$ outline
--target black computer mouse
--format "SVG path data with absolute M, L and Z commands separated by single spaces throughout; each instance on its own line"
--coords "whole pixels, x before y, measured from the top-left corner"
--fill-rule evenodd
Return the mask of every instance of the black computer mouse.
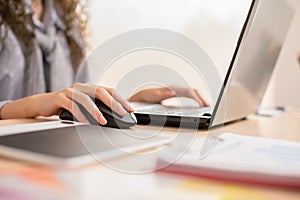
M 106 105 L 101 101 L 97 99 L 95 99 L 95 103 L 100 111 L 103 115 L 107 121 L 106 127 L 118 128 L 122 129 L 124 128 L 128 128 L 134 126 L 137 122 L 137 121 L 133 113 L 127 113 L 126 115 L 122 116 L 113 111 L 112 110 L 111 108 Z M 86 111 L 86 110 L 82 105 L 78 104 L 78 105 L 80 109 L 89 121 L 90 123 L 94 125 L 98 125 L 102 126 L 102 125 L 98 123 L 90 113 Z M 73 117 L 72 113 L 65 109 L 63 109 L 59 117 L 60 119 L 64 120 L 79 121 L 74 117 Z

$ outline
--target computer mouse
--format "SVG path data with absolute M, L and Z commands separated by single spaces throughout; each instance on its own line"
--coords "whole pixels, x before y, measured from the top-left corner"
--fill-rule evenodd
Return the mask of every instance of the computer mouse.
M 113 111 L 111 108 L 106 105 L 101 101 L 97 99 L 96 98 L 94 102 L 107 121 L 107 125 L 102 125 L 98 123 L 90 113 L 86 111 L 86 110 L 82 105 L 78 104 L 78 105 L 80 109 L 89 121 L 90 123 L 94 125 L 98 125 L 108 127 L 124 129 L 125 128 L 129 128 L 133 126 L 137 123 L 137 121 L 133 113 L 127 113 L 126 115 L 122 116 Z M 73 117 L 72 113 L 65 109 L 63 109 L 60 114 L 59 119 L 64 120 L 79 121 L 74 117 Z

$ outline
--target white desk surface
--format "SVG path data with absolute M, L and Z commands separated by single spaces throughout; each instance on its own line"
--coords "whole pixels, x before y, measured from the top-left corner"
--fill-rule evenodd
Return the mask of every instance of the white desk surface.
M 29 199 L 88 199 L 86 200 L 101 199 L 175 199 L 181 200 L 186 199 L 281 199 L 300 199 L 300 192 L 293 190 L 232 183 L 180 175 L 170 174 L 160 172 L 141 174 L 134 174 L 119 172 L 113 169 L 104 166 L 99 163 L 77 169 L 56 169 L 4 158 L 0 158 L 0 198 Z M 275 117 L 250 116 L 249 119 L 228 125 L 224 127 L 223 131 L 227 131 L 247 135 L 270 138 L 275 138 L 294 141 L 300 141 L 300 111 L 291 111 Z M 153 165 L 155 158 L 142 161 L 137 161 L 130 157 L 125 157 L 112 161 L 115 166 L 130 165 L 136 169 L 137 171 L 148 165 Z M 42 122 L 49 119 L 20 119 L 16 120 L 4 120 L 0 121 L 0 127 L 17 124 L 32 123 Z M 200 138 L 205 135 L 205 131 L 201 130 L 197 132 Z M 174 131 L 177 129 L 171 128 L 165 128 L 165 130 Z M 147 127 L 150 129 L 158 129 L 158 127 Z

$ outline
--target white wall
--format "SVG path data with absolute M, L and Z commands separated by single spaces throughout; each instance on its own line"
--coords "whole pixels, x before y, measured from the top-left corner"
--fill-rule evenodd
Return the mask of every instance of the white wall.
M 149 27 L 168 29 L 181 33 L 192 39 L 205 49 L 211 57 L 222 77 L 224 76 L 231 58 L 239 32 L 251 0 L 150 0 L 89 0 L 90 24 L 90 38 L 91 50 L 110 38 L 121 33 L 132 30 Z M 296 59 L 297 52 L 300 52 L 300 0 L 289 0 L 293 6 L 297 11 L 296 15 L 273 76 L 264 101 L 264 106 L 285 105 L 291 105 L 300 107 L 300 89 L 296 86 L 300 85 L 300 69 Z M 153 57 L 161 63 L 170 58 L 158 58 L 157 53 L 149 55 L 149 51 L 148 54 L 131 56 L 133 60 L 124 59 L 120 65 L 123 66 L 122 70 L 117 66 L 111 70 L 109 74 L 99 82 L 113 86 L 130 68 L 134 64 L 140 64 L 150 61 Z M 97 60 L 90 63 L 93 81 L 97 81 L 99 73 L 97 66 Z M 168 65 L 173 65 L 179 69 L 180 73 L 186 73 L 185 68 L 178 66 L 178 59 L 173 59 L 173 63 L 169 61 Z M 129 67 L 124 69 L 124 65 Z M 196 80 L 195 85 L 199 84 Z M 191 78 L 187 74 L 186 77 Z
M 90 26 L 92 53 L 94 48 L 116 35 L 133 30 L 145 28 L 154 28 L 165 29 L 177 32 L 186 36 L 202 47 L 212 60 L 221 77 L 224 78 L 226 72 L 232 57 L 240 31 L 251 3 L 250 0 L 150 0 L 90 0 L 89 8 L 90 14 Z M 197 88 L 201 91 L 202 95 L 209 98 L 208 88 L 203 80 L 210 77 L 199 76 L 191 70 L 191 66 L 184 65 L 184 63 L 178 61 L 178 57 L 156 51 L 140 51 L 119 60 L 111 66 L 109 71 L 99 80 L 99 63 L 96 58 L 90 60 L 89 65 L 91 68 L 93 79 L 99 83 L 115 87 L 118 81 L 124 77 L 129 71 L 142 65 L 151 63 L 162 64 L 169 67 L 182 77 L 193 87 Z

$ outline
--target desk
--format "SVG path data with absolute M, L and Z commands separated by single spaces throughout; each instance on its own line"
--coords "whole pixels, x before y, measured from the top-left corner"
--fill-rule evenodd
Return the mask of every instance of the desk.
M 17 195 L 14 191 L 15 188 L 25 188 L 20 193 L 19 199 L 26 199 L 23 195 L 34 194 L 39 199 L 57 199 L 83 199 L 87 200 L 94 199 L 188 199 L 272 199 L 285 200 L 300 199 L 300 191 L 245 185 L 227 182 L 163 173 L 130 174 L 122 173 L 106 167 L 97 164 L 76 169 L 54 169 L 47 167 L 6 159 L 8 158 L 0 158 L 0 195 Z M 274 117 L 251 116 L 246 120 L 224 126 L 224 131 L 248 135 L 271 138 L 275 138 L 294 141 L 300 141 L 300 111 L 290 111 Z M 4 120 L 0 121 L 0 126 L 10 125 L 24 123 L 35 123 L 49 120 L 47 119 L 20 119 L 18 120 Z M 131 157 L 118 159 L 118 162 L 132 163 Z M 206 135 L 206 131 L 200 130 L 198 132 L 200 136 Z M 164 128 L 167 130 L 177 130 L 172 128 Z M 43 192 L 50 195 L 47 198 Z M 150 127 L 154 129 L 158 127 Z M 14 194 L 7 194 L 10 192 Z

